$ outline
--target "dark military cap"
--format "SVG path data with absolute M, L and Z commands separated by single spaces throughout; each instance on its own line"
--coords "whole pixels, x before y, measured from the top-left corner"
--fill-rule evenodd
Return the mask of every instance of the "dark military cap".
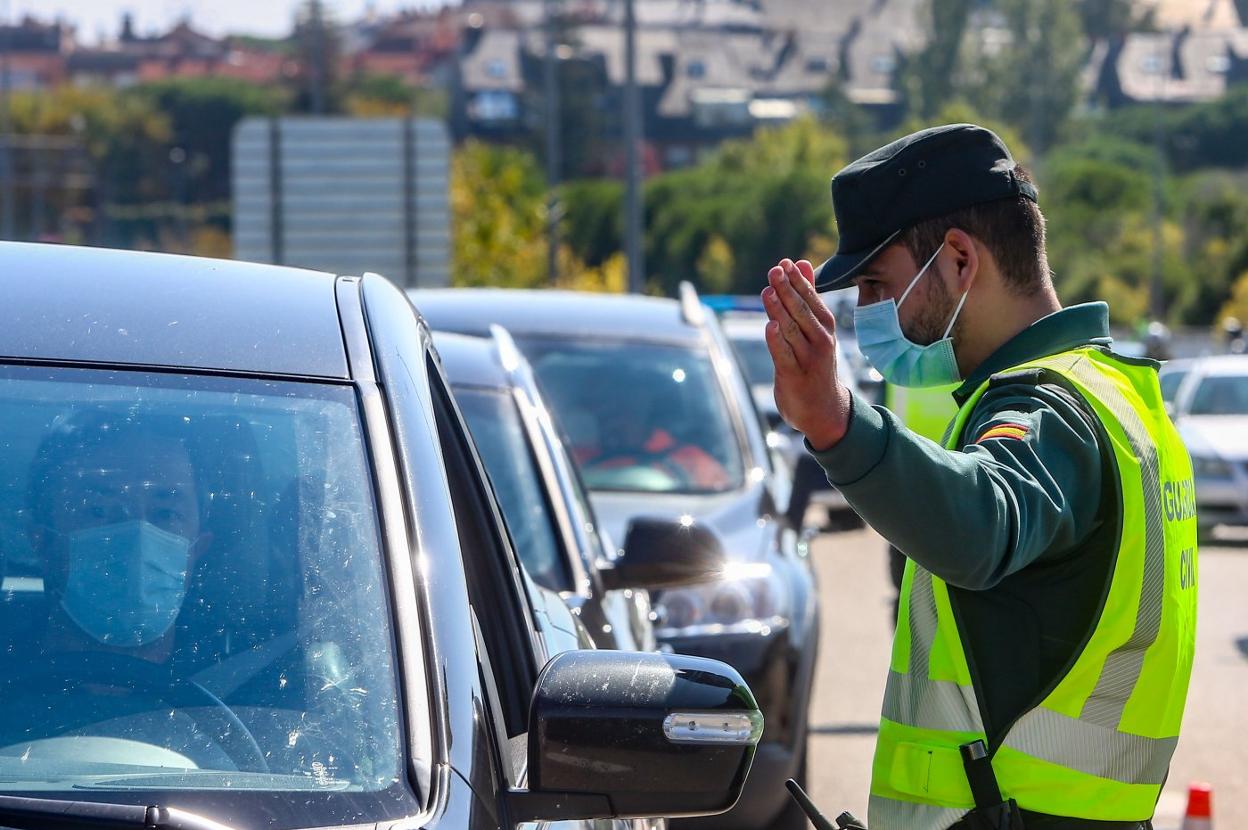
M 1016 175 L 1016 163 L 1000 138 L 991 131 L 968 123 L 929 128 L 899 139 L 849 164 L 833 178 L 831 188 L 839 235 L 838 252 L 816 269 L 816 288 L 823 291 L 846 287 L 855 275 L 903 231 L 917 223 L 981 203 L 1021 196 L 1037 200 L 1036 188 Z

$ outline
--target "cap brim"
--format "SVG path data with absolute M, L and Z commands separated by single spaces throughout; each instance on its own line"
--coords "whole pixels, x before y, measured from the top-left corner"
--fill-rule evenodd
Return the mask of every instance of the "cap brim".
M 815 289 L 820 292 L 835 290 L 847 287 L 858 273 L 873 259 L 897 238 L 902 233 L 900 229 L 890 234 L 875 247 L 864 252 L 846 253 L 837 253 L 815 269 Z

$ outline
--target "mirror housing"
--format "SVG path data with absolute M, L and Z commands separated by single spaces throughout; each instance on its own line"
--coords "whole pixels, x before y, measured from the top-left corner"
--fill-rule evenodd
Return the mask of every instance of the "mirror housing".
M 719 536 L 708 526 L 688 518 L 637 517 L 630 521 L 621 555 L 613 563 L 600 569 L 605 588 L 609 590 L 628 588 L 652 590 L 685 586 L 707 581 L 723 570 L 726 564 L 726 554 Z
M 508 794 L 513 821 L 551 821 L 605 818 L 671 817 L 719 814 L 732 808 L 740 796 L 764 725 L 755 697 L 737 671 L 718 661 L 680 655 L 610 651 L 569 651 L 554 657 L 541 673 L 531 702 L 528 741 L 528 791 Z

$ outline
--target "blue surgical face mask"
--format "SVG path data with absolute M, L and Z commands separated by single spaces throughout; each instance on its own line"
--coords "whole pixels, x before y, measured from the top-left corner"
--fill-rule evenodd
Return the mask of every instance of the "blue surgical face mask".
M 181 608 L 185 595 L 191 541 L 143 521 L 129 521 L 79 531 L 68 535 L 68 576 L 61 602 L 63 610 L 82 630 L 101 643 L 121 647 L 138 647 L 158 640 L 170 629 Z
M 854 318 L 858 346 L 865 356 L 886 381 L 904 387 L 929 387 L 953 384 L 961 379 L 950 334 L 965 302 L 969 289 L 962 295 L 942 338 L 928 345 L 917 344 L 906 337 L 901 327 L 898 311 L 917 283 L 927 271 L 943 247 L 943 243 L 913 279 L 898 302 L 891 299 L 855 308 Z

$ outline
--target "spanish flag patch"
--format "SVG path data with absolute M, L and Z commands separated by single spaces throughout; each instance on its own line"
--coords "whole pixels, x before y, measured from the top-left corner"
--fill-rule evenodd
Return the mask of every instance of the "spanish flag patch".
M 978 444 L 991 439 L 1005 438 L 1019 440 L 1024 439 L 1029 432 L 1029 428 L 1024 425 L 1016 423 L 1004 423 L 992 426 L 982 434 L 978 438 L 975 443 Z

